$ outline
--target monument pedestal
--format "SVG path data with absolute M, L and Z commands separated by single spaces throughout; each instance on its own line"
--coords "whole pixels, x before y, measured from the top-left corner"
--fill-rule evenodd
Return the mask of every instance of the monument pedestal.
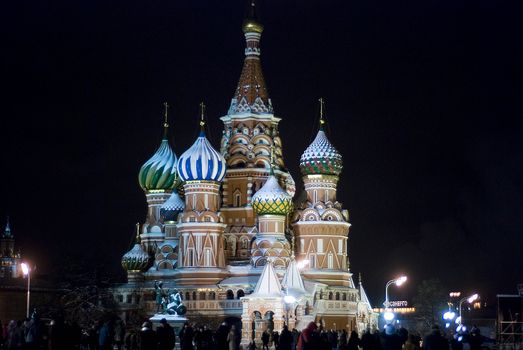
M 155 332 L 159 325 L 160 327 L 160 322 L 162 319 L 166 319 L 167 323 L 172 327 L 174 328 L 174 331 L 176 335 L 177 341 L 177 346 L 179 341 L 178 335 L 180 331 L 183 327 L 184 323 L 188 321 L 186 317 L 176 315 L 162 314 L 156 314 L 148 320 L 152 322 L 153 326 L 153 330 L 155 330 Z

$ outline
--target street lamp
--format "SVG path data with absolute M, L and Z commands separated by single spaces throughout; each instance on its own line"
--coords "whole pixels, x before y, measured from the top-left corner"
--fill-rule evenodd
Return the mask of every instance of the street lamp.
M 462 321 L 462 303 L 466 300 L 469 304 L 473 302 L 479 298 L 479 296 L 477 293 L 472 295 L 471 296 L 462 298 L 459 303 L 459 322 L 461 325 Z
M 384 304 L 385 308 L 388 308 L 389 304 L 388 293 L 388 289 L 390 285 L 395 284 L 399 287 L 407 281 L 407 277 L 405 276 L 401 276 L 401 277 L 388 281 L 386 285 L 385 292 L 385 302 Z
M 388 289 L 390 285 L 395 284 L 399 287 L 407 281 L 407 277 L 405 276 L 401 276 L 401 277 L 388 281 L 386 285 L 385 292 L 385 299 L 384 306 L 385 308 L 384 317 L 386 321 L 390 321 L 394 318 L 394 314 L 389 310 L 389 306 Z
M 26 263 L 22 263 L 21 265 L 22 271 L 24 276 L 27 276 L 27 281 L 28 279 L 27 286 L 27 292 L 26 311 L 26 318 L 29 318 L 30 302 L 30 272 L 31 272 L 28 264 Z
M 289 313 L 290 309 L 294 304 L 296 302 L 296 298 L 292 295 L 289 295 L 288 292 L 288 287 L 286 293 L 287 294 L 283 297 L 283 301 L 284 301 L 286 306 L 286 310 L 287 326 L 290 327 L 289 322 L 289 317 L 290 319 Z

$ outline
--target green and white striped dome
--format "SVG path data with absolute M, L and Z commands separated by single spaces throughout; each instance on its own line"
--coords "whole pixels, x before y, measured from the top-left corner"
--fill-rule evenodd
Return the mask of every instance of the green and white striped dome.
M 177 164 L 177 158 L 170 146 L 166 137 L 164 137 L 156 153 L 141 167 L 138 178 L 141 188 L 146 191 L 155 190 L 170 190 L 174 188 L 177 178 L 176 168 Z
M 122 258 L 121 263 L 123 268 L 128 271 L 142 271 L 146 269 L 149 263 L 150 256 L 143 250 L 140 243 L 136 243 L 132 249 L 125 254 Z

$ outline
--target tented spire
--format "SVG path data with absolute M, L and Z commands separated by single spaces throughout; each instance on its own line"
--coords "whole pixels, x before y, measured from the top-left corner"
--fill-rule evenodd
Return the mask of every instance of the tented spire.
M 10 237 L 12 236 L 10 227 L 9 218 L 8 216 L 7 219 L 6 225 L 4 231 L 4 237 Z
M 369 300 L 363 287 L 362 281 L 361 279 L 361 275 L 360 273 L 359 282 L 360 299 L 363 303 L 367 304 L 370 309 L 372 309 L 372 306 Z
M 249 12 L 243 24 L 243 29 L 246 41 L 245 56 L 244 64 L 234 97 L 232 99 L 228 114 L 250 113 L 255 114 L 269 114 L 273 113 L 272 104 L 268 94 L 262 71 L 260 59 L 260 39 L 263 31 L 263 27 L 256 17 L 256 6 L 255 1 L 251 1 Z
M 285 274 L 282 281 L 282 285 L 290 292 L 300 293 L 304 293 L 305 291 L 304 284 L 297 266 L 295 259 L 291 259 L 288 266 Z
M 253 296 L 281 297 L 282 294 L 281 287 L 278 277 L 270 261 L 268 261 L 265 266 L 259 279 L 254 291 Z

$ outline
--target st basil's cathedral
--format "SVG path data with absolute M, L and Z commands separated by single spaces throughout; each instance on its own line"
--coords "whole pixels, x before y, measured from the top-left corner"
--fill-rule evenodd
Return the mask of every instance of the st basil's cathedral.
M 145 222 L 137 225 L 135 246 L 122 256 L 122 266 L 127 272 L 128 282 L 112 289 L 124 317 L 139 309 L 152 316 L 157 308 L 154 296 L 154 283 L 161 280 L 164 288 L 179 291 L 187 310 L 186 318 L 193 322 L 214 325 L 223 321 L 241 323 L 242 342 L 248 342 L 253 334 L 258 340 L 265 329 L 280 331 L 285 323 L 291 328 L 301 329 L 313 320 L 327 329 L 363 330 L 378 324 L 360 280 L 355 284 L 349 265 L 348 253 L 349 213 L 336 198 L 337 184 L 343 168 L 342 157 L 330 141 L 324 129 L 323 100 L 320 99 L 320 123 L 315 139 L 304 151 L 300 159 L 300 168 L 306 194 L 301 202 L 292 201 L 296 193 L 295 183 L 284 162 L 282 137 L 278 130 L 280 118 L 275 115 L 262 72 L 260 57 L 260 40 L 264 27 L 256 18 L 254 4 L 242 27 L 246 42 L 243 68 L 227 114 L 222 117 L 223 131 L 219 147 L 213 146 L 205 135 L 205 105 L 201 105 L 201 132 L 191 147 L 177 157 L 169 142 L 167 112 L 164 124 L 164 135 L 156 152 L 140 169 L 138 179 L 147 201 L 148 209 Z

